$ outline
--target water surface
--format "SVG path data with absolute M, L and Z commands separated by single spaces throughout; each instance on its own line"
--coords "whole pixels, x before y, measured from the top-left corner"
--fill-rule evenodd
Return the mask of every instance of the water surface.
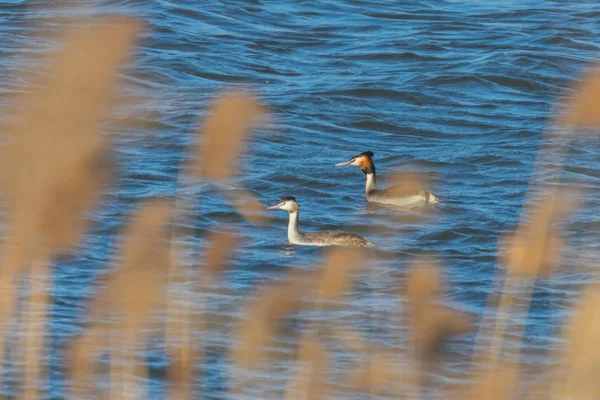
M 297 197 L 301 208 L 301 228 L 306 230 L 340 228 L 359 233 L 378 245 L 374 255 L 381 256 L 356 290 L 353 308 L 341 317 L 357 320 L 357 328 L 375 344 L 404 346 L 390 330 L 403 273 L 417 254 L 437 255 L 447 279 L 448 297 L 461 308 L 481 316 L 487 294 L 499 289 L 492 282 L 496 268 L 496 248 L 499 235 L 515 226 L 519 218 L 535 156 L 553 105 L 587 64 L 600 58 L 600 5 L 593 1 L 402 1 L 332 0 L 324 2 L 249 0 L 164 1 L 103 0 L 84 7 L 40 1 L 4 1 L 0 6 L 0 63 L 3 94 L 15 91 L 20 82 L 13 77 L 36 66 L 26 60 L 52 43 L 39 33 L 47 29 L 57 31 L 57 21 L 74 22 L 73 17 L 114 13 L 141 16 L 147 24 L 133 62 L 124 73 L 124 91 L 140 100 L 121 110 L 123 122 L 115 129 L 122 176 L 105 201 L 84 246 L 56 268 L 51 323 L 50 393 L 59 399 L 64 393 L 63 347 L 81 329 L 83 306 L 92 294 L 97 277 L 106 271 L 116 248 L 116 235 L 135 204 L 146 197 L 174 195 L 179 168 L 203 111 L 217 90 L 234 84 L 252 88 L 277 113 L 276 129 L 255 134 L 239 164 L 243 167 L 236 185 L 249 189 L 267 204 L 285 195 Z M 559 343 L 554 339 L 561 321 L 598 258 L 598 243 L 590 235 L 599 224 L 597 191 L 600 185 L 599 142 L 592 136 L 576 140 L 570 147 L 564 179 L 569 184 L 585 185 L 589 193 L 583 208 L 567 226 L 568 266 L 556 279 L 538 284 L 527 328 L 524 362 L 547 363 L 544 353 Z M 286 214 L 276 210 L 266 225 L 253 226 L 236 213 L 222 194 L 235 186 L 202 185 L 195 191 L 200 209 L 194 221 L 199 237 L 226 224 L 240 229 L 244 239 L 220 294 L 211 299 L 217 313 L 233 316 L 256 285 L 278 278 L 289 268 L 315 268 L 323 251 L 286 245 Z M 368 207 L 364 198 L 364 175 L 356 168 L 334 168 L 334 164 L 366 150 L 374 151 L 380 185 L 395 172 L 420 171 L 432 175 L 432 188 L 442 203 L 430 210 L 431 220 L 427 224 L 385 209 Z M 207 398 L 222 398 L 227 385 L 224 350 L 231 342 L 227 334 L 211 339 L 203 385 Z M 451 382 L 456 366 L 464 366 L 472 350 L 473 336 L 453 340 L 448 346 L 453 356 L 437 378 Z M 261 382 L 281 391 L 282 379 L 273 370 Z M 153 397 L 161 398 L 161 372 L 153 374 Z M 551 156 L 540 179 L 553 181 Z M 550 152 L 560 148 L 561 139 L 549 144 Z M 156 371 L 162 365 L 157 354 Z

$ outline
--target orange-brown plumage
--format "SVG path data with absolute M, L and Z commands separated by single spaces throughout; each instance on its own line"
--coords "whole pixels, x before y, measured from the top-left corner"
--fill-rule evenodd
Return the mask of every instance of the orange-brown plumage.
M 372 169 L 374 168 L 374 165 L 371 159 L 371 158 L 366 155 L 362 155 L 358 160 L 358 164 L 361 170 Z

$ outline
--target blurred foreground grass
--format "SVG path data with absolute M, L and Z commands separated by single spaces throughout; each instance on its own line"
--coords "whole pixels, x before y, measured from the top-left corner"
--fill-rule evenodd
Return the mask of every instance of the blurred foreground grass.
M 575 187 L 567 192 L 532 184 L 521 223 L 499 243 L 499 266 L 496 278 L 504 287 L 500 299 L 491 299 L 481 322 L 441 302 L 445 281 L 435 259 L 415 260 L 397 294 L 406 304 L 399 318 L 410 329 L 406 350 L 374 348 L 346 322 L 319 319 L 309 324 L 290 357 L 287 385 L 280 394 L 287 399 L 318 399 L 372 394 L 386 398 L 426 398 L 427 375 L 445 355 L 438 350 L 445 340 L 479 327 L 473 360 L 462 385 L 439 388 L 447 399 L 600 399 L 600 345 L 594 340 L 600 336 L 600 287 L 591 285 L 584 290 L 578 305 L 562 329 L 566 345 L 557 357 L 560 365 L 542 374 L 548 380 L 531 388 L 519 366 L 519 348 L 504 346 L 507 332 L 522 339 L 524 328 L 511 326 L 511 315 L 528 312 L 535 281 L 550 277 L 557 268 L 567 263 L 561 257 L 563 245 L 560 222 L 579 205 Z M 44 397 L 41 383 L 48 371 L 44 367 L 46 316 L 53 273 L 52 266 L 57 256 L 74 251 L 85 234 L 88 214 L 93 210 L 115 173 L 110 139 L 99 131 L 101 125 L 109 122 L 120 69 L 129 59 L 143 25 L 135 19 L 115 17 L 89 20 L 64 34 L 61 48 L 44 61 L 44 74 L 13 100 L 12 121 L 2 128 L 6 139 L 0 158 L 8 228 L 3 245 L 0 274 L 0 325 L 6 335 L 9 322 L 16 320 L 25 327 L 18 348 L 7 348 L 0 334 L 0 349 L 6 357 L 5 368 L 17 358 L 25 365 L 13 389 L 23 400 Z M 226 229 L 204 238 L 208 248 L 198 271 L 191 273 L 181 260 L 186 252 L 180 220 L 194 210 L 195 199 L 184 196 L 186 186 L 205 180 L 230 180 L 237 172 L 236 161 L 252 128 L 266 122 L 269 110 L 249 92 L 229 90 L 219 94 L 198 128 L 193 165 L 182 165 L 179 195 L 172 199 L 146 199 L 124 229 L 114 269 L 100 285 L 87 309 L 89 325 L 69 346 L 68 369 L 69 398 L 147 398 L 148 362 L 142 355 L 157 314 L 169 364 L 166 378 L 169 398 L 202 398 L 197 385 L 207 337 L 197 337 L 210 323 L 204 293 L 215 291 L 239 238 L 236 231 Z M 353 249 L 336 248 L 325 251 L 322 265 L 310 271 L 290 271 L 284 280 L 261 287 L 247 303 L 235 328 L 227 393 L 233 398 L 244 395 L 252 383 L 250 371 L 267 367 L 273 354 L 269 349 L 289 317 L 304 310 L 322 311 L 349 306 L 347 297 L 358 277 L 369 274 L 372 255 Z M 600 129 L 600 68 L 592 68 L 557 112 L 545 135 L 563 134 L 566 139 L 563 152 L 577 134 Z M 333 363 L 329 348 L 335 344 L 358 356 L 334 389 L 328 376 Z M 249 192 L 238 193 L 231 201 L 252 223 L 264 220 L 262 204 Z M 30 282 L 29 310 L 19 313 L 16 306 L 17 288 L 22 280 Z M 108 382 L 99 382 L 99 358 L 109 353 Z M 530 296 L 515 295 L 518 287 Z

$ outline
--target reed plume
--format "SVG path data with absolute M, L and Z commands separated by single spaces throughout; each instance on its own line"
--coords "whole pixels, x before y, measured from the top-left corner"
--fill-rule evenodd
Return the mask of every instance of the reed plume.
M 470 331 L 472 327 L 472 318 L 468 313 L 460 312 L 440 303 L 441 299 L 443 280 L 438 268 L 429 262 L 419 262 L 411 268 L 405 282 L 404 293 L 407 302 L 406 313 L 407 321 L 412 328 L 411 341 L 411 346 L 418 358 L 431 356 L 445 338 L 460 334 L 464 334 Z
M 324 306 L 332 302 L 344 300 L 344 297 L 351 288 L 358 273 L 364 270 L 364 255 L 361 250 L 352 248 L 334 248 L 327 252 L 323 266 L 318 273 L 319 276 L 316 296 Z
M 296 375 L 291 378 L 284 398 L 287 400 L 297 399 L 312 400 L 318 400 L 326 398 L 327 387 L 325 378 L 326 378 L 329 365 L 329 361 L 326 353 L 318 338 L 313 334 L 307 334 L 300 341 L 297 360 L 299 365 Z
M 264 353 L 265 346 L 269 344 L 278 331 L 278 325 L 281 319 L 297 310 L 302 303 L 302 295 L 306 290 L 305 282 L 301 280 L 286 280 L 270 285 L 261 290 L 249 304 L 246 312 L 242 315 L 237 332 L 237 346 L 234 350 L 233 361 L 238 365 L 244 368 L 251 368 L 257 365 Z
M 267 110 L 250 94 L 237 90 L 229 90 L 220 94 L 209 110 L 201 129 L 202 142 L 198 147 L 197 162 L 197 174 L 207 179 L 226 179 L 231 178 L 238 165 L 237 161 L 240 156 L 246 138 L 252 127 L 264 120 Z
M 575 399 L 591 399 L 600 397 L 600 385 L 597 380 L 600 369 L 600 356 L 597 350 L 598 346 L 596 341 L 600 334 L 600 286 L 594 284 L 588 286 L 581 297 L 574 313 L 567 322 L 564 329 L 563 335 L 566 340 L 566 344 L 560 355 L 561 364 L 553 375 L 553 382 L 551 395 L 552 399 L 570 398 Z
M 250 94 L 236 90 L 229 90 L 219 94 L 207 113 L 197 132 L 198 142 L 195 146 L 195 155 L 191 169 L 193 173 L 191 177 L 182 177 L 183 170 L 180 174 L 179 185 L 180 192 L 184 191 L 198 179 L 217 180 L 229 180 L 237 169 L 236 161 L 241 153 L 246 137 L 252 128 L 263 119 L 266 109 Z M 192 349 L 191 328 L 191 293 L 185 290 L 170 290 L 167 297 L 167 315 L 171 317 L 166 326 L 166 338 L 173 364 L 171 375 L 178 382 L 172 395 L 178 398 L 191 396 L 190 381 L 194 366 L 202 352 Z M 182 265 L 182 254 L 186 246 L 182 239 L 183 231 L 176 225 L 171 238 L 171 247 L 168 277 L 169 287 L 182 282 L 184 271 Z M 231 198 L 241 214 L 250 220 L 258 222 L 264 219 L 264 209 L 250 192 L 242 191 Z M 176 207 L 177 224 L 183 223 L 178 220 L 194 210 L 193 201 L 189 198 L 184 198 L 180 193 Z M 205 281 L 199 286 L 206 287 Z M 206 278 L 201 275 L 200 282 Z M 201 325 L 206 324 L 196 319 Z
M 124 232 L 114 266 L 86 309 L 89 322 L 84 332 L 73 342 L 69 358 L 70 396 L 74 398 L 97 397 L 132 398 L 149 396 L 139 383 L 147 384 L 148 366 L 139 353 L 146 351 L 154 317 L 159 316 L 165 327 L 168 398 L 197 398 L 193 385 L 201 373 L 196 369 L 203 358 L 208 325 L 207 299 L 210 292 L 220 290 L 230 260 L 241 241 L 241 233 L 233 228 L 219 226 L 219 230 L 204 236 L 205 256 L 188 269 L 183 257 L 187 254 L 186 219 L 196 214 L 193 186 L 202 180 L 233 184 L 251 131 L 263 123 L 268 111 L 252 94 L 237 89 L 219 92 L 198 129 L 190 177 L 182 166 L 176 200 L 144 200 Z M 16 287 L 23 272 L 29 272 L 31 292 L 27 311 L 22 318 L 27 329 L 20 347 L 25 363 L 25 389 L 19 398 L 40 398 L 41 361 L 52 277 L 50 267 L 56 256 L 71 252 L 79 245 L 89 223 L 88 215 L 99 202 L 115 171 L 111 142 L 98 131 L 101 123 L 111 122 L 109 110 L 120 67 L 127 62 L 141 24 L 130 18 L 93 19 L 67 32 L 61 49 L 47 58 L 48 71 L 14 101 L 15 120 L 8 126 L 0 160 L 1 183 L 9 213 L 9 233 L 4 243 L 0 275 L 0 328 L 3 334 L 15 310 Z M 263 285 L 241 311 L 230 354 L 232 365 L 241 371 L 258 370 L 275 361 L 270 346 L 282 335 L 284 325 L 301 310 L 314 312 L 313 319 L 302 320 L 290 330 L 296 339 L 285 398 L 322 399 L 331 396 L 333 385 L 345 386 L 344 395 L 359 393 L 383 397 L 424 397 L 427 368 L 444 355 L 436 350 L 454 336 L 471 332 L 473 316 L 450 307 L 444 300 L 445 283 L 439 266 L 429 259 L 412 264 L 398 297 L 406 300 L 403 316 L 409 331 L 405 355 L 395 349 L 404 345 L 397 337 L 391 347 L 373 345 L 369 332 L 358 333 L 347 320 L 333 320 L 327 312 L 333 309 L 350 318 L 361 318 L 351 299 L 358 277 L 378 262 L 378 254 L 337 248 L 325 251 L 322 264 L 303 272 L 288 272 L 281 280 Z M 599 286 L 590 284 L 562 331 L 567 344 L 559 354 L 560 365 L 556 371 L 546 371 L 552 378 L 546 389 L 522 390 L 527 376 L 517 363 L 521 344 L 507 349 L 505 342 L 512 316 L 527 315 L 535 281 L 552 278 L 552 273 L 565 263 L 563 222 L 579 203 L 565 192 L 536 187 L 533 181 L 520 225 L 499 240 L 498 279 L 504 283 L 499 306 L 487 305 L 496 312 L 489 346 L 484 349 L 488 359 L 473 358 L 469 384 L 443 392 L 444 398 L 479 399 L 527 398 L 543 392 L 542 398 L 600 398 L 600 385 L 594 380 L 600 370 L 595 339 L 600 333 Z M 564 103 L 561 127 L 571 130 L 596 130 L 600 125 L 600 68 L 596 65 L 574 89 L 573 96 Z M 224 195 L 242 216 L 257 225 L 265 221 L 264 207 L 250 190 L 239 188 Z M 398 195 L 408 195 L 430 184 L 426 174 L 398 174 Z M 94 386 L 99 357 L 105 352 L 110 354 L 110 378 L 108 394 Z M 231 396 L 242 393 L 244 375 L 234 375 L 227 389 Z M 354 357 L 352 361 L 335 359 L 334 349 L 339 345 Z M 343 379 L 330 384 L 334 367 L 343 370 Z M 523 326 L 512 326 L 511 335 L 523 341 Z M 0 333 L 0 354 L 4 355 L 4 335 Z M 517 355 L 510 365 L 501 357 Z M 574 135 L 560 151 L 566 151 Z
M 574 85 L 574 95 L 566 100 L 563 109 L 564 113 L 558 121 L 567 129 L 575 129 L 580 128 L 593 131 L 597 131 L 600 126 L 600 63 L 590 67 L 589 71 L 584 75 L 581 81 Z
M 93 369 L 94 359 L 102 348 L 111 350 L 111 367 L 120 372 L 112 375 L 118 382 L 110 382 L 121 390 L 121 396 L 125 398 L 138 398 L 133 393 L 140 392 L 133 382 L 147 376 L 135 354 L 144 349 L 148 336 L 151 318 L 162 308 L 164 281 L 168 258 L 168 226 L 172 204 L 167 200 L 148 200 L 140 208 L 123 234 L 120 251 L 115 260 L 116 267 L 109 273 L 88 308 L 91 321 L 87 331 L 74 343 L 72 354 L 74 362 L 81 366 L 82 370 L 72 370 L 72 392 L 89 391 L 90 378 L 89 373 Z M 110 338 L 119 338 L 117 343 L 111 342 Z M 100 321 L 111 321 L 104 324 Z
M 48 291 L 52 284 L 49 267 L 55 254 L 72 250 L 80 241 L 87 222 L 87 215 L 97 201 L 110 176 L 111 165 L 110 148 L 106 138 L 98 134 L 98 125 L 108 117 L 108 101 L 120 67 L 127 60 L 138 29 L 137 21 L 119 18 L 88 21 L 87 26 L 69 31 L 64 39 L 62 48 L 49 56 L 45 63 L 48 67 L 47 78 L 41 78 L 31 90 L 26 90 L 16 105 L 18 112 L 14 121 L 7 133 L 7 142 L 3 149 L 1 182 L 5 191 L 9 213 L 10 232 L 4 247 L 2 274 L 4 307 L 0 314 L 0 330 L 4 328 L 13 311 L 14 284 L 22 267 L 30 263 L 32 280 L 25 348 L 26 365 L 25 378 L 28 383 L 23 398 L 30 399 L 37 398 L 40 359 L 42 352 L 43 333 L 35 327 L 45 327 L 46 308 L 49 298 Z M 0 354 L 4 354 L 3 341 L 0 345 Z

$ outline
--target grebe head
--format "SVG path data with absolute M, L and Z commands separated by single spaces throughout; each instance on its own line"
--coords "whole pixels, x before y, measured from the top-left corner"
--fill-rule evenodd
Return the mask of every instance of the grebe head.
M 375 167 L 372 158 L 375 154 L 371 151 L 367 151 L 351 157 L 350 157 L 348 161 L 342 162 L 335 165 L 338 166 L 344 166 L 346 165 L 357 166 L 366 174 L 375 173 Z
M 268 209 L 280 209 L 285 210 L 289 213 L 297 212 L 298 210 L 298 205 L 295 198 L 291 197 L 287 196 L 289 197 L 282 197 L 277 204 L 272 206 L 268 207 Z

